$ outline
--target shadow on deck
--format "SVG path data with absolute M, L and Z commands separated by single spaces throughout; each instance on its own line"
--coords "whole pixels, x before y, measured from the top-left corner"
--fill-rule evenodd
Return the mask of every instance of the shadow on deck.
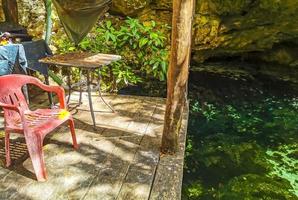
M 47 182 L 41 183 L 37 182 L 32 167 L 23 138 L 16 135 L 11 138 L 13 164 L 11 168 L 5 168 L 4 138 L 2 133 L 0 137 L 0 199 L 126 199 L 180 199 L 181 193 L 181 184 L 183 172 L 183 163 L 187 118 L 186 112 L 180 142 L 181 148 L 179 153 L 174 156 L 160 156 L 159 150 L 163 125 L 165 106 L 165 99 L 133 96 L 105 96 L 106 100 L 114 107 L 117 113 L 109 113 L 107 108 L 94 93 L 94 108 L 102 112 L 96 112 L 97 128 L 93 129 L 90 113 L 88 109 L 87 96 L 83 98 L 83 105 L 76 107 L 74 103 L 78 100 L 78 94 L 73 93 L 70 106 L 75 119 L 76 133 L 80 148 L 76 152 L 71 145 L 71 136 L 68 128 L 63 126 L 55 131 L 46 138 L 44 146 L 44 152 L 48 178 Z M 45 95 L 39 95 L 32 99 L 33 107 L 47 106 L 48 102 Z M 3 127 L 3 120 L 0 115 L 0 127 Z

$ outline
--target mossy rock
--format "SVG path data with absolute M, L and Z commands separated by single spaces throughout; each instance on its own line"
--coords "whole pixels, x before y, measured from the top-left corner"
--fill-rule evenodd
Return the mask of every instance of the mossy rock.
M 294 41 L 298 36 L 298 1 L 288 0 L 281 1 L 275 0 L 262 0 L 258 1 L 250 0 L 233 0 L 229 1 L 213 0 L 202 0 L 197 1 L 196 10 L 197 15 L 196 15 L 194 23 L 194 49 L 196 53 L 194 57 L 199 63 L 210 57 L 217 57 L 225 55 L 240 55 L 247 52 L 264 51 L 272 49 L 273 45 L 288 41 Z
M 126 16 L 135 16 L 141 11 L 148 6 L 151 2 L 151 0 L 113 0 L 112 3 L 112 11 Z
M 154 21 L 158 23 L 156 24 L 166 24 L 170 26 L 171 24 L 172 13 L 170 11 L 164 10 L 146 9 L 143 10 L 143 11 L 139 13 L 138 19 L 139 19 L 142 21 L 149 21 L 153 20 Z M 169 29 L 167 30 L 166 31 L 166 33 L 170 35 L 170 29 Z M 165 31 L 161 30 L 162 28 L 163 27 L 159 27 L 159 29 L 164 32 L 165 32 Z M 170 42 L 167 43 L 170 44 Z
M 196 14 L 194 18 L 193 33 L 193 59 L 198 62 L 203 62 L 209 58 L 227 56 L 242 56 L 252 52 L 257 52 L 257 56 L 262 60 L 297 67 L 298 65 L 298 56 L 297 52 L 298 44 L 297 40 L 298 36 L 298 0 L 257 0 L 231 0 L 227 1 L 217 0 L 196 0 Z M 171 24 L 172 8 L 172 0 L 113 0 L 112 5 L 111 12 L 118 15 L 129 16 L 144 18 L 153 18 L 164 23 Z M 45 11 L 42 0 L 31 1 L 29 0 L 18 0 L 20 23 L 28 28 L 30 34 L 38 38 L 42 37 L 44 29 Z M 61 28 L 58 19 L 54 11 L 54 32 Z M 282 44 L 287 43 L 291 44 L 290 48 L 287 47 L 279 48 L 278 44 Z M 0 8 L 0 18 L 3 18 L 3 13 Z M 251 56 L 255 57 L 256 53 Z
M 261 175 L 271 171 L 272 167 L 267 161 L 265 151 L 258 145 L 254 143 L 234 143 L 230 142 L 226 139 L 224 139 L 220 142 L 212 141 L 212 139 L 206 141 L 202 147 L 198 151 L 198 172 L 200 176 L 204 179 L 205 183 L 212 185 L 216 185 L 220 183 L 224 183 L 231 178 L 244 174 L 252 173 Z
M 298 198 L 297 196 L 290 192 L 292 188 L 288 181 L 278 178 L 271 178 L 263 176 L 252 174 L 248 174 L 246 175 L 240 176 L 233 179 L 224 187 L 220 191 L 220 199 L 223 200 L 266 200 L 297 200 Z
M 155 4 L 156 9 L 165 10 L 167 10 L 172 11 L 173 3 L 173 1 L 171 0 L 153 0 L 154 6 Z
M 292 187 L 293 187 L 293 191 L 298 197 L 298 173 L 297 175 L 298 167 L 298 145 L 297 143 L 295 144 L 290 144 L 279 146 L 277 149 L 273 150 L 270 149 L 266 152 L 268 156 L 268 161 L 272 164 L 273 168 L 273 171 L 269 174 L 272 176 L 277 176 L 284 179 L 288 180 Z

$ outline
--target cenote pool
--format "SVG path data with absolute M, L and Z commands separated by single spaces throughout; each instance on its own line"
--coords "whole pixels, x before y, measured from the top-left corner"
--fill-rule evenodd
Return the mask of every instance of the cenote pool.
M 252 73 L 240 67 L 222 67 L 224 64 L 213 63 L 196 68 L 191 72 L 189 84 L 190 112 L 183 184 L 182 199 L 199 200 L 298 200 L 298 100 L 297 85 L 287 80 L 277 79 L 264 74 Z

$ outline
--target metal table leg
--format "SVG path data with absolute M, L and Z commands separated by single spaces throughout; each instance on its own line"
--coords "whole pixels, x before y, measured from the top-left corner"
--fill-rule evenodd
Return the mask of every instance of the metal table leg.
M 98 72 L 98 80 L 97 78 L 98 84 L 98 88 L 99 96 L 106 106 L 109 107 L 110 110 L 114 113 L 115 113 L 115 111 L 111 105 L 105 101 L 103 97 L 102 98 L 101 87 L 101 74 L 99 69 Z
M 80 91 L 79 98 L 79 105 L 83 104 L 82 103 L 82 88 L 83 90 L 82 85 L 84 83 L 80 83 L 79 88 L 80 86 L 80 90 L 79 93 Z M 82 74 L 82 69 L 79 69 L 79 76 L 81 80 Z
M 54 107 L 53 101 L 53 97 L 51 92 L 48 92 L 48 96 L 49 102 L 51 107 Z M 48 75 L 44 75 L 45 81 L 46 84 L 49 85 L 49 76 Z
M 96 123 L 95 118 L 93 107 L 91 92 L 91 84 L 90 77 L 91 79 L 90 74 L 90 70 L 87 70 L 87 89 L 88 93 L 89 105 L 92 119 L 94 128 L 96 127 Z
M 70 78 L 71 74 L 71 68 L 69 68 L 68 74 L 67 78 L 68 76 L 68 96 L 67 103 L 68 105 L 70 100 L 71 94 L 71 76 Z

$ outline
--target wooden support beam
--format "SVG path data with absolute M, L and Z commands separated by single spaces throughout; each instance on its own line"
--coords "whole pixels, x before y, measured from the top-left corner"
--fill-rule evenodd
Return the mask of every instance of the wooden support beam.
M 18 24 L 18 11 L 17 0 L 2 0 L 2 4 L 3 10 L 5 16 L 5 20 L 6 22 Z
M 194 0 L 173 0 L 173 8 L 172 31 L 171 51 L 170 62 L 168 73 L 167 87 L 167 100 L 164 127 L 162 141 L 162 145 L 161 149 L 163 153 L 175 153 L 178 148 L 178 138 L 182 120 L 183 112 L 187 98 L 187 88 L 189 68 L 191 48 L 192 23 L 194 12 Z

